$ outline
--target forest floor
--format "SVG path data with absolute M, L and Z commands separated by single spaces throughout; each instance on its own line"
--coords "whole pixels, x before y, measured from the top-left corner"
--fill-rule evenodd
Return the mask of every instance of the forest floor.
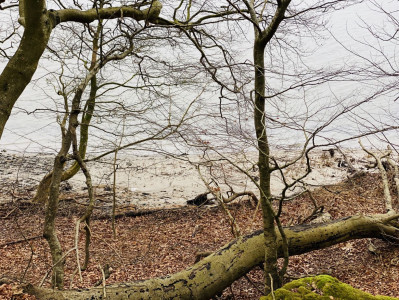
M 92 225 L 91 261 L 88 269 L 82 272 L 82 282 L 77 274 L 73 275 L 77 265 L 75 252 L 70 252 L 66 259 L 66 270 L 65 283 L 67 288 L 79 288 L 90 287 L 101 281 L 102 276 L 101 269 L 108 264 L 111 275 L 106 281 L 107 284 L 137 280 L 174 273 L 193 264 L 197 253 L 216 250 L 233 238 L 227 217 L 221 208 L 216 206 L 190 207 L 186 206 L 133 217 L 121 217 L 116 220 L 116 237 L 113 236 L 110 218 L 103 215 L 99 210 L 95 213 Z M 399 297 L 399 246 L 380 240 L 364 239 L 342 243 L 326 249 L 291 257 L 286 280 L 321 274 L 329 274 L 348 284 L 374 294 L 380 294 Z M 18 283 L 27 282 L 38 285 L 42 282 L 48 287 L 50 279 L 46 277 L 51 265 L 47 242 L 41 237 L 43 228 L 44 212 L 42 206 L 23 200 L 16 200 L 0 205 L 0 299 L 11 299 L 12 294 L 17 299 L 36 299 L 32 296 L 20 294 Z M 383 191 L 379 174 L 364 173 L 342 183 L 314 190 L 312 194 L 317 203 L 335 219 L 350 215 L 380 213 L 384 212 Z M 74 223 L 84 210 L 80 197 L 74 198 L 74 192 L 62 197 L 57 224 L 59 238 L 65 252 L 73 248 L 74 236 Z M 258 299 L 261 294 L 263 277 L 261 269 L 257 268 L 225 290 L 219 299 Z M 228 206 L 239 224 L 243 235 L 261 227 L 261 216 L 248 201 L 242 200 Z M 308 193 L 286 203 L 282 217 L 283 224 L 300 224 L 310 215 L 314 207 Z M 84 231 L 80 230 L 80 253 L 83 253 Z

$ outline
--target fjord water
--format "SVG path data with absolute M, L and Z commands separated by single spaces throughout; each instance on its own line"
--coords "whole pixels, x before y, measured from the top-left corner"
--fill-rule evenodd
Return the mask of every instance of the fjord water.
M 30 84 L 17 102 L 0 142 L 0 149 L 19 152 L 56 152 L 60 145 L 60 128 L 57 123 L 55 111 L 62 111 L 62 104 L 51 98 L 50 94 L 54 93 L 55 83 L 41 78 L 58 67 L 43 59 L 39 68 L 34 77 L 34 81 Z M 331 66 L 335 68 L 361 65 L 366 63 L 365 58 L 374 59 L 379 53 L 380 46 L 365 27 L 365 23 L 372 28 L 383 27 L 387 25 L 386 17 L 376 12 L 372 5 L 367 2 L 332 13 L 329 27 L 331 34 L 325 33 L 325 39 L 318 41 L 319 46 L 312 46 L 315 50 L 313 54 L 303 60 L 314 68 Z M 309 108 L 320 112 L 308 120 L 308 128 L 316 128 L 327 121 L 336 112 L 341 111 L 353 104 L 365 99 L 382 85 L 385 81 L 367 81 L 359 82 L 336 80 L 310 90 L 304 95 L 297 96 L 302 100 L 288 102 L 284 104 L 290 106 L 287 110 L 300 112 L 305 114 Z M 399 112 L 398 104 L 393 99 L 394 95 L 385 93 L 356 109 L 339 117 L 327 128 L 320 134 L 319 143 L 325 143 L 332 140 L 337 140 L 360 134 L 368 129 L 384 124 L 388 126 L 399 125 L 396 116 Z M 303 133 L 296 131 L 292 132 L 285 128 L 271 129 L 271 144 L 294 144 L 303 142 Z M 392 63 L 396 65 L 395 56 L 396 45 L 392 43 L 383 46 L 383 50 L 386 56 L 392 58 Z M 206 93 L 209 103 L 218 103 L 218 93 Z M 386 135 L 396 144 L 399 139 L 395 131 Z M 89 151 L 95 151 L 97 143 L 103 143 L 99 137 L 93 139 L 93 143 Z M 384 1 L 384 5 L 391 8 L 397 5 L 397 1 Z M 304 44 L 315 45 L 313 40 L 309 37 L 308 43 L 305 38 Z M 160 142 L 166 148 L 173 147 L 166 142 Z M 96 125 L 101 126 L 109 126 L 100 120 Z M 356 142 L 347 142 L 346 146 L 354 146 Z M 208 124 L 204 122 L 199 125 L 205 129 Z M 272 113 L 279 117 L 278 108 Z M 378 144 L 379 141 L 371 139 L 370 143 Z M 4 60 L 0 68 L 5 66 Z M 253 126 L 250 121 L 248 127 Z M 247 50 L 251 45 L 246 45 Z M 115 143 L 119 142 L 116 137 Z

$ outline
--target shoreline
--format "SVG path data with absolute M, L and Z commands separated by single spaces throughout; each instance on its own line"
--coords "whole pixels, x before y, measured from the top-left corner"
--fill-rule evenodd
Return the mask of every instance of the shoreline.
M 206 188 L 194 166 L 190 164 L 188 160 L 200 160 L 200 155 L 188 155 L 175 159 L 161 154 L 137 156 L 122 154 L 118 157 L 116 179 L 116 194 L 118 205 L 131 205 L 141 208 L 169 208 L 186 205 L 186 201 L 194 198 L 200 194 L 207 192 Z M 43 153 L 19 155 L 2 151 L 0 155 L 0 181 L 2 198 L 1 203 L 12 201 L 16 194 L 24 194 L 25 199 L 32 196 L 37 185 L 46 173 L 52 169 L 54 155 Z M 318 149 L 311 154 L 313 170 L 304 181 L 311 188 L 326 184 L 335 184 L 347 179 L 350 170 L 342 154 L 337 151 L 332 158 L 328 150 Z M 236 193 L 247 190 L 255 191 L 258 196 L 256 185 L 229 163 L 215 159 L 201 168 L 204 176 L 209 183 L 211 171 L 222 191 L 228 191 L 232 187 Z M 88 164 L 97 194 L 103 194 L 112 191 L 113 181 L 113 159 L 109 157 Z M 226 153 L 238 166 L 247 170 L 249 174 L 255 177 L 257 173 L 255 153 L 238 154 Z M 366 170 L 366 165 L 370 163 L 367 154 L 363 150 L 342 149 L 347 158 L 356 170 Z M 85 179 L 81 171 L 68 181 L 71 189 L 65 193 L 76 193 L 84 197 L 85 191 Z M 287 182 L 301 173 L 306 169 L 304 158 L 286 170 L 285 175 Z M 272 194 L 278 194 L 284 186 L 280 175 L 272 174 Z M 288 151 L 280 150 L 279 155 L 281 164 L 290 156 L 295 155 L 295 151 Z M 292 189 L 290 193 L 294 193 L 298 190 Z

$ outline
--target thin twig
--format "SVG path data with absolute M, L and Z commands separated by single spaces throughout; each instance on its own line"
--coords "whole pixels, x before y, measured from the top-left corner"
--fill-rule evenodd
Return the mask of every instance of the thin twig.
M 389 148 L 387 153 L 383 155 L 379 156 L 368 150 L 364 147 L 360 139 L 359 138 L 359 143 L 363 150 L 370 155 L 376 160 L 378 168 L 379 169 L 382 180 L 384 193 L 385 203 L 385 209 L 386 207 L 388 213 L 393 211 L 392 200 L 391 194 L 390 193 L 389 184 L 387 176 L 387 174 L 382 163 L 381 159 L 385 157 L 389 157 L 392 151 Z
M 39 287 L 42 287 L 44 283 L 44 282 L 54 267 L 63 260 L 64 260 L 66 256 L 70 253 L 76 249 L 74 248 L 72 248 L 66 252 L 56 263 L 54 263 L 46 273 L 41 281 L 39 285 Z
M 106 287 L 105 282 L 106 284 L 106 278 L 105 273 L 103 268 L 99 265 L 99 267 L 101 271 L 102 277 L 102 282 L 103 292 L 104 300 L 107 296 L 106 295 Z
M 271 293 L 273 300 L 275 300 L 274 290 L 273 285 L 273 278 L 270 273 L 268 274 L 271 281 L 271 288 L 270 286 L 271 290 Z

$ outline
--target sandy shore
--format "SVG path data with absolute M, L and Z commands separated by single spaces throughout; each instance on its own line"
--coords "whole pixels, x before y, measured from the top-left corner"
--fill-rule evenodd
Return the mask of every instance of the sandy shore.
M 133 205 L 141 208 L 158 207 L 171 207 L 185 205 L 187 201 L 207 191 L 196 168 L 191 162 L 203 162 L 202 156 L 194 155 L 182 156 L 177 159 L 162 155 L 150 156 L 132 156 L 122 155 L 118 157 L 116 178 L 117 198 L 119 204 Z M 0 170 L 1 202 L 10 201 L 17 198 L 29 199 L 33 194 L 35 187 L 46 173 L 51 170 L 54 156 L 49 154 L 18 154 L 6 152 L 0 152 Z M 357 170 L 365 170 L 370 160 L 362 150 L 345 149 L 344 154 L 335 151 L 333 158 L 328 151 L 318 150 L 311 154 L 313 170 L 304 181 L 312 187 L 325 184 L 333 184 L 346 179 L 350 172 L 347 160 Z M 215 178 L 222 191 L 227 191 L 231 188 L 236 192 L 247 190 L 256 192 L 256 186 L 234 166 L 229 163 L 214 156 L 214 162 L 204 164 L 201 168 L 203 176 L 209 183 L 211 178 Z M 113 170 L 113 159 L 111 158 L 88 163 L 96 190 L 97 195 L 108 201 L 112 200 Z M 256 153 L 226 154 L 226 158 L 253 176 L 257 176 L 256 159 Z M 75 177 L 69 180 L 72 189 L 64 192 L 67 194 L 73 192 L 85 197 L 85 178 L 80 171 Z M 285 172 L 286 180 L 290 181 L 305 171 L 305 160 L 301 159 Z M 280 175 L 275 172 L 272 181 L 272 193 L 278 195 L 284 186 Z M 293 158 L 298 153 L 285 151 L 278 151 L 280 164 Z M 294 193 L 296 189 L 291 189 L 289 193 Z M 215 182 L 211 185 L 216 187 Z

